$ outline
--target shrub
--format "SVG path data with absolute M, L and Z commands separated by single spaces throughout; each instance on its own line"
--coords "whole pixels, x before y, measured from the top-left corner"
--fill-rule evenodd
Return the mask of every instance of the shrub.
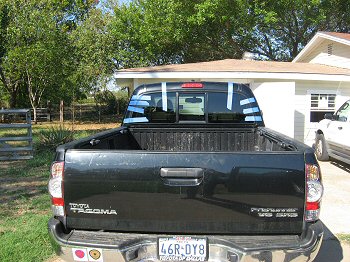
M 55 150 L 56 147 L 63 144 L 67 143 L 73 140 L 74 138 L 74 132 L 61 126 L 57 127 L 51 127 L 50 129 L 41 131 L 39 133 L 39 138 L 37 148 L 39 150 Z
M 98 106 L 104 105 L 106 106 L 103 110 L 105 114 L 112 114 L 116 112 L 117 102 L 117 100 L 115 96 L 112 92 L 108 90 L 104 90 L 97 93 L 96 93 L 95 97 L 95 101 Z
M 127 92 L 124 90 L 118 90 L 120 91 L 116 92 L 117 106 L 117 114 L 124 114 L 124 112 L 125 112 L 129 102 L 129 99 L 128 92 Z

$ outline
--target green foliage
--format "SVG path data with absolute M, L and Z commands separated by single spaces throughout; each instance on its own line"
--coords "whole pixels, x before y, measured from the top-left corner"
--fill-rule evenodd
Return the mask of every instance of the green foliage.
M 50 129 L 41 131 L 39 132 L 37 148 L 39 150 L 55 150 L 57 146 L 67 143 L 73 140 L 74 138 L 74 132 L 61 126 L 57 127 L 51 127 Z
M 29 169 L 33 168 L 34 169 L 39 167 L 46 168 L 47 172 L 49 170 L 51 161 L 52 161 L 54 156 L 53 157 L 52 151 L 51 153 L 49 149 L 45 149 L 45 150 L 39 152 L 35 152 L 35 157 L 27 161 L 26 164 Z M 38 141 L 37 136 L 34 137 L 36 144 L 36 141 Z M 29 174 L 32 175 L 34 174 Z
M 247 27 L 246 5 L 244 1 L 212 0 L 191 1 L 177 0 L 166 1 L 162 0 L 151 1 L 147 0 L 133 1 L 129 6 L 124 5 L 115 8 L 111 32 L 117 42 L 118 49 L 115 57 L 119 67 L 129 67 L 175 63 L 205 61 L 228 58 L 237 58 L 241 56 L 241 51 L 238 44 L 233 40 L 232 35 L 241 28 Z
M 117 68 L 126 67 L 132 67 L 161 64 L 165 64 L 174 62 L 178 62 L 179 49 L 179 45 L 182 45 L 186 36 L 183 33 L 185 26 L 184 22 L 183 11 L 179 12 L 181 5 L 175 1 L 165 1 L 161 0 L 149 1 L 142 0 L 133 2 L 128 5 L 116 6 L 114 10 L 115 15 L 111 24 L 111 33 L 115 41 L 115 46 L 118 48 L 114 56 Z
M 75 61 L 74 60 L 75 70 L 70 79 L 78 88 L 87 91 L 93 90 L 95 92 L 101 89 L 104 89 L 113 71 L 114 65 L 113 66 L 112 54 L 113 46 L 111 36 L 109 32 L 109 26 L 111 17 L 109 13 L 104 13 L 99 9 L 92 9 L 84 21 L 78 25 L 76 29 L 70 34 L 70 39 L 74 49 Z
M 19 161 L 12 163 L 6 168 L 0 164 L 0 177 L 7 186 L 0 188 L 0 242 L 2 243 L 0 251 L 0 261 L 44 261 L 53 255 L 53 250 L 49 241 L 47 227 L 47 222 L 50 215 L 50 198 L 47 192 L 47 182 L 50 164 L 53 158 L 53 153 L 49 152 L 42 152 L 35 154 L 33 159 L 26 161 Z
M 20 217 L 13 219 L 7 219 L 3 222 L 3 226 L 8 229 L 0 235 L 0 240 L 2 244 L 2 247 L 0 251 L 0 261 L 21 261 L 25 262 L 30 261 L 42 261 L 52 256 L 53 251 L 48 237 L 47 224 L 49 217 L 48 212 L 44 212 L 47 214 L 32 214 L 28 213 Z M 49 201 L 47 198 L 46 205 L 48 206 Z M 35 243 L 35 248 L 33 248 L 33 243 Z
M 253 0 L 198 0 L 194 1 L 182 0 L 139 0 L 129 1 L 119 4 L 117 0 L 100 1 L 98 7 L 95 0 L 32 0 L 1 0 L 0 5 L 0 106 L 20 107 L 30 107 L 35 108 L 49 101 L 57 104 L 62 98 L 66 105 L 83 97 L 87 93 L 95 93 L 105 89 L 115 69 L 134 67 L 216 60 L 230 58 L 240 58 L 245 51 L 254 52 L 259 59 L 289 61 L 295 57 L 317 31 L 350 32 L 350 1 L 332 0 L 291 1 Z
M 343 242 L 348 243 L 350 243 L 350 234 L 337 234 L 337 238 Z
M 323 30 L 326 20 L 325 13 L 321 1 L 304 1 L 300 0 L 294 1 L 289 0 L 275 1 L 268 0 L 262 1 L 253 0 L 249 6 L 248 12 L 254 19 L 254 25 L 250 30 L 248 29 L 235 36 L 245 50 L 258 54 L 261 59 L 278 60 L 286 61 L 291 60 L 295 57 L 317 31 Z
M 8 95 L 2 86 L 0 84 L 0 108 L 5 107 L 3 108 L 7 108 L 8 106 L 9 97 Z
M 15 107 L 21 105 L 26 107 L 28 104 L 34 109 L 42 103 L 42 100 L 54 100 L 67 99 L 67 94 L 71 96 L 74 94 L 80 95 L 79 90 L 75 90 L 77 86 L 73 84 L 70 78 L 75 69 L 74 64 L 75 58 L 72 54 L 74 49 L 70 41 L 69 37 L 71 33 L 82 20 L 86 18 L 89 11 L 96 3 L 91 0 L 87 1 L 79 0 L 73 1 L 67 0 L 63 1 L 51 0 L 35 0 L 31 1 L 21 0 L 9 1 L 11 0 L 4 0 L 0 4 L 0 88 L 6 91 L 9 95 L 9 99 L 10 107 Z M 27 97 L 24 101 L 22 98 L 23 94 Z
M 95 101 L 97 105 L 97 106 L 106 105 L 107 105 L 106 112 L 104 113 L 111 114 L 116 113 L 117 104 L 117 100 L 115 96 L 112 92 L 108 90 L 103 90 L 105 91 L 100 91 L 95 94 Z
M 23 3 L 19 2 L 13 5 L 10 13 L 11 17 L 15 17 L 8 29 L 9 35 L 8 40 L 12 48 L 8 50 L 6 63 L 4 63 L 4 67 L 8 75 L 20 79 L 26 88 L 30 103 L 33 109 L 39 106 L 42 96 L 60 88 L 64 83 L 66 76 L 66 70 L 63 58 L 67 57 L 67 51 L 66 47 L 67 39 L 53 18 L 58 12 L 49 2 L 37 1 L 32 1 Z
M 206 61 L 229 58 L 241 58 L 244 51 L 249 51 L 257 54 L 260 59 L 278 60 L 289 61 L 295 57 L 317 31 L 327 30 L 331 31 L 350 32 L 350 6 L 348 1 L 333 0 L 293 1 L 289 0 L 275 1 L 269 0 L 261 1 L 255 0 L 249 1 L 239 0 L 235 1 L 225 0 L 200 0 L 196 1 L 174 0 L 138 0 L 125 5 L 115 7 L 111 32 L 116 42 L 115 56 L 118 68 L 145 66 L 174 63 Z
M 126 90 L 120 90 L 116 92 L 112 92 L 108 90 L 102 90 L 104 91 L 99 91 L 95 93 L 94 98 L 94 102 L 98 108 L 99 106 L 105 114 L 115 114 L 119 115 L 124 113 L 128 104 L 129 100 L 129 98 L 128 94 Z M 87 101 L 93 102 L 90 100 L 85 100 L 85 102 L 89 102 Z
M 117 101 L 117 109 L 116 113 L 119 115 L 124 113 L 125 112 L 129 102 L 129 98 L 128 93 L 126 90 L 120 90 L 115 94 Z
M 185 60 L 191 62 L 216 60 L 230 58 L 241 58 L 242 51 L 240 43 L 235 41 L 233 37 L 235 35 L 241 30 L 251 27 L 251 21 L 249 16 L 247 16 L 247 10 L 248 6 L 246 1 L 212 0 L 197 1 L 193 6 L 193 10 L 188 19 L 189 26 L 190 30 L 186 38 L 190 40 L 188 50 L 187 49 Z

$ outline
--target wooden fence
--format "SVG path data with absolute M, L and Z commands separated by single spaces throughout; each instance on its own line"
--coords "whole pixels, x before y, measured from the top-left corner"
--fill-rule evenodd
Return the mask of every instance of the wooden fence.
M 0 110 L 0 119 L 9 121 L 13 120 L 13 123 L 0 123 L 0 160 L 12 160 L 31 159 L 33 156 L 33 147 L 32 134 L 31 115 L 30 110 L 24 109 L 7 109 L 3 110 Z M 26 120 L 22 121 L 21 120 L 24 115 Z
M 105 111 L 108 111 L 108 106 L 104 105 L 99 106 L 99 107 L 93 104 L 74 104 L 74 106 L 70 105 L 71 106 L 64 106 L 52 105 L 50 109 L 46 108 L 41 108 L 41 112 L 42 118 L 38 119 L 38 121 L 45 121 L 45 116 L 47 116 L 46 119 L 50 119 L 52 121 L 57 121 L 70 120 L 74 119 L 76 121 L 91 121 L 100 122 L 102 118 L 112 114 Z
M 51 113 L 49 109 L 47 108 L 37 108 L 36 111 L 37 117 L 37 121 L 40 122 L 47 122 L 45 121 L 50 122 L 51 120 Z M 33 110 L 31 110 L 31 114 L 33 117 Z

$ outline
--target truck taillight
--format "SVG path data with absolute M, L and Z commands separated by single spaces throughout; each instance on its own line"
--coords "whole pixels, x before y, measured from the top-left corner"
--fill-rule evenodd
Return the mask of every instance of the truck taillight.
M 64 216 L 64 207 L 63 188 L 64 166 L 64 162 L 54 162 L 51 167 L 51 171 L 49 183 L 48 185 L 48 189 L 51 196 L 52 206 L 52 210 L 55 216 Z
M 183 88 L 203 88 L 203 83 L 190 82 L 188 83 L 184 83 L 180 86 Z
M 306 199 L 305 216 L 305 220 L 309 222 L 315 221 L 319 219 L 320 211 L 320 205 L 323 193 L 323 186 L 321 182 L 321 177 L 318 165 L 314 165 L 306 164 L 305 168 L 306 176 Z

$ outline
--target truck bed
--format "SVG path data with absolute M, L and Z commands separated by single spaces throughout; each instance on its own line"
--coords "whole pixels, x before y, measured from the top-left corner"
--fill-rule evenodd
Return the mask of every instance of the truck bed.
M 123 150 L 169 151 L 204 152 L 231 152 L 274 151 L 295 151 L 296 149 L 293 145 L 287 144 L 281 138 L 264 128 L 244 127 L 246 128 L 211 128 L 175 127 L 177 128 L 157 127 L 148 128 L 140 127 L 134 127 L 132 128 L 124 128 L 115 130 L 111 132 L 82 141 L 74 145 L 74 148 L 79 149 Z M 96 144 L 92 143 L 93 138 Z

